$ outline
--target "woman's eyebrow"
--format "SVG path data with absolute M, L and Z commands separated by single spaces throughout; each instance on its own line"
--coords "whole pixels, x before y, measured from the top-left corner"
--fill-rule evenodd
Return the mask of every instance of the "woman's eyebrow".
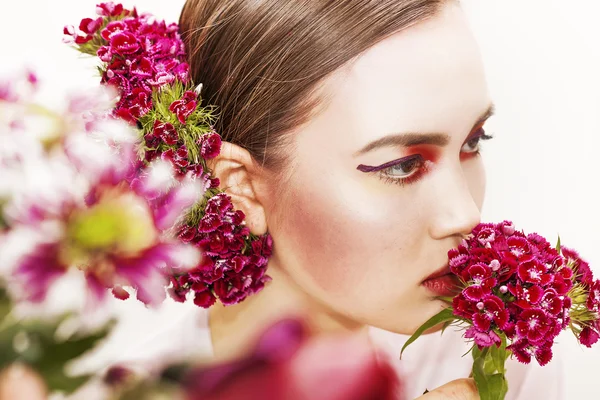
M 434 145 L 442 147 L 447 145 L 450 141 L 451 137 L 447 134 L 441 133 L 427 133 L 412 132 L 408 133 L 396 133 L 385 136 L 368 144 L 354 154 L 354 156 L 358 156 L 379 148 L 391 146 L 398 147 L 407 147 L 425 144 Z M 492 103 L 481 115 L 474 124 L 473 127 L 474 128 L 480 125 L 493 115 L 495 111 L 495 107 Z

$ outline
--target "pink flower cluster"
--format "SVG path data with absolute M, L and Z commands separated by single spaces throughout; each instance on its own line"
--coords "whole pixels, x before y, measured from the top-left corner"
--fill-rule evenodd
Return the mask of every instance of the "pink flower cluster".
M 205 257 L 204 262 L 192 271 L 172 278 L 173 285 L 169 292 L 176 301 L 184 301 L 188 292 L 194 292 L 194 302 L 199 306 L 207 308 L 214 304 L 217 298 L 225 305 L 236 304 L 252 294 L 259 292 L 271 278 L 265 274 L 267 264 L 272 248 L 272 240 L 269 235 L 254 240 L 248 245 L 246 239 L 250 234 L 249 229 L 241 224 L 245 216 L 241 210 L 234 210 L 230 197 L 221 192 L 208 200 L 203 217 L 198 226 L 187 226 L 182 229 L 179 236 L 185 243 L 193 243 L 203 248 Z
M 184 62 L 185 54 L 184 46 L 178 32 L 178 25 L 174 23 L 168 25 L 163 21 L 158 21 L 148 14 L 138 15 L 136 10 L 125 10 L 121 4 L 101 3 L 97 9 L 99 15 L 97 19 L 85 18 L 80 23 L 78 32 L 71 26 L 65 27 L 64 33 L 70 36 L 76 44 L 83 45 L 96 39 L 103 40 L 102 45 L 98 47 L 96 55 L 107 65 L 102 74 L 102 82 L 118 87 L 121 98 L 115 109 L 115 114 L 134 124 L 152 108 L 152 89 L 171 84 L 177 80 L 183 83 L 188 83 L 189 65 Z M 177 112 L 178 117 L 195 109 L 195 96 L 193 101 L 187 101 L 184 110 Z
M 505 221 L 498 224 L 480 224 L 472 231 L 472 236 L 456 249 L 448 251 L 450 269 L 465 284 L 462 292 L 453 299 L 453 314 L 473 325 L 466 330 L 465 337 L 471 339 L 481 348 L 501 344 L 500 334 L 504 334 L 510 341 L 508 348 L 522 363 L 529 363 L 534 356 L 541 366 L 546 364 L 552 359 L 552 346 L 557 335 L 572 322 L 570 313 L 574 300 L 568 296 L 575 283 L 590 291 L 587 300 L 588 311 L 597 312 L 600 299 L 598 295 L 599 281 L 594 282 L 589 267 L 574 251 L 562 248 L 562 255 L 544 238 L 534 233 L 527 235 L 516 230 L 511 222 Z M 598 317 L 596 313 L 596 320 L 584 327 L 579 337 L 581 343 L 589 347 L 598 340 Z

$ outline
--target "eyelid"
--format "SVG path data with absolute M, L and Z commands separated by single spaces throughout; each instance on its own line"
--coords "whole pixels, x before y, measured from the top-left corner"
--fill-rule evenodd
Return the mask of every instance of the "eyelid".
M 379 166 L 369 166 L 361 164 L 356 168 L 362 172 L 375 172 L 383 170 L 387 168 L 392 167 L 405 162 L 424 158 L 419 154 L 413 154 L 413 155 L 394 160 L 386 163 Z

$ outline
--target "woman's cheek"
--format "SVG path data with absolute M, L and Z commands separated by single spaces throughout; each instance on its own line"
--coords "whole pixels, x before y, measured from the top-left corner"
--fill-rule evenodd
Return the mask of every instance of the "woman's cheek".
M 291 193 L 289 199 L 294 200 L 284 207 L 283 216 L 278 220 L 285 225 L 275 239 L 277 250 L 285 260 L 286 266 L 293 266 L 293 270 L 288 272 L 299 279 L 308 279 L 316 286 L 332 294 L 340 293 L 356 292 L 356 287 L 364 283 L 366 274 L 380 273 L 386 267 L 381 261 L 398 249 L 393 229 L 399 225 L 394 223 L 388 210 L 368 202 L 367 198 L 348 193 L 340 185 L 336 191 L 312 191 L 300 188 Z M 279 246 L 280 241 L 285 248 Z

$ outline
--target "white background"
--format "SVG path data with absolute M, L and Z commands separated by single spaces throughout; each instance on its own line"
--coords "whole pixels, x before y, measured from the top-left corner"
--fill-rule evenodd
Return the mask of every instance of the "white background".
M 599 209 L 600 171 L 600 38 L 600 1 L 591 0 L 462 0 L 481 45 L 493 98 L 497 106 L 497 116 L 490 120 L 488 131 L 496 136 L 483 150 L 488 176 L 488 188 L 483 220 L 490 221 L 512 219 L 521 230 L 536 231 L 554 241 L 559 233 L 563 244 L 577 248 L 600 276 L 600 213 Z M 94 15 L 96 0 L 43 0 L 23 1 L 3 0 L 0 10 L 0 73 L 6 73 L 25 64 L 36 68 L 43 79 L 62 86 L 90 86 L 97 82 L 93 62 L 61 43 L 63 24 L 77 24 L 81 18 Z M 566 358 L 566 372 L 568 399 L 597 397 L 597 375 L 600 370 L 600 344 L 593 350 L 581 349 L 571 336 L 563 335 L 558 346 Z M 168 21 L 176 21 L 184 1 L 141 0 L 136 4 L 141 11 L 148 11 Z M 135 320 L 139 307 L 122 307 L 131 319 L 129 326 L 144 329 Z M 124 5 L 133 6 L 134 2 L 126 1 Z

